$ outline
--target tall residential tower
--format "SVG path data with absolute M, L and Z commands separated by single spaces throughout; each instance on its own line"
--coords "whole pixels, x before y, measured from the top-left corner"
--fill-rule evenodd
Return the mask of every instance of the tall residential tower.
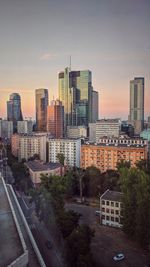
M 21 108 L 21 99 L 19 94 L 18 93 L 14 93 L 10 95 L 10 98 L 8 102 L 7 100 L 7 118 L 9 121 L 13 121 L 13 126 L 15 132 L 17 129 L 17 121 L 22 121 L 23 119 Z
M 130 81 L 130 112 L 129 119 L 131 123 L 134 127 L 134 130 L 135 134 L 141 134 L 139 133 L 143 130 L 144 124 L 144 78 L 138 77 L 139 78 L 134 78 L 134 80 Z
M 46 131 L 46 126 L 47 114 L 48 98 L 48 89 L 36 89 L 35 93 L 36 107 L 36 130 L 39 131 Z

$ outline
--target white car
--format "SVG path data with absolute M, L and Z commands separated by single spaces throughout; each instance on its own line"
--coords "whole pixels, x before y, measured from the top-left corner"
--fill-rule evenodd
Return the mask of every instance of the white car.
M 120 261 L 124 259 L 125 257 L 123 253 L 119 253 L 113 257 L 113 260 L 116 261 Z

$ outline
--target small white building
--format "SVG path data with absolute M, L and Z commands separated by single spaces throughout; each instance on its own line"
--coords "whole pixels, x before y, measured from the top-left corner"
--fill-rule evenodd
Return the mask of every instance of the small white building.
M 27 167 L 29 171 L 31 179 L 35 187 L 38 187 L 41 183 L 41 174 L 49 176 L 52 175 L 60 176 L 64 175 L 65 171 L 65 169 L 63 165 L 59 163 L 55 163 L 49 162 L 51 163 L 45 163 L 41 161 L 37 160 L 33 161 L 30 161 L 24 164 L 27 166 Z
M 100 198 L 100 214 L 101 224 L 110 226 L 115 227 L 122 227 L 122 210 L 121 212 L 122 207 L 122 203 L 123 193 L 115 191 L 112 191 L 108 189 L 108 190 L 105 191 Z

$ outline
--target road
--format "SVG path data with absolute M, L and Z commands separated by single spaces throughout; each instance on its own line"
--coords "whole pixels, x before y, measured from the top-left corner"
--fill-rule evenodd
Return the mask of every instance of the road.
M 98 217 L 94 214 L 96 209 L 92 207 L 74 203 L 66 203 L 66 209 L 72 209 L 77 212 L 83 215 L 82 216 L 79 223 L 85 223 L 95 230 L 95 236 L 92 242 L 91 247 L 94 258 L 97 262 L 98 266 L 107 267 L 116 267 L 116 263 L 118 267 L 145 267 L 150 261 L 150 253 L 142 249 L 135 243 L 127 239 L 126 235 L 119 229 L 111 228 L 113 227 L 104 226 L 100 225 L 98 221 Z M 119 252 L 123 252 L 126 258 L 122 261 L 117 263 L 113 261 L 113 256 Z

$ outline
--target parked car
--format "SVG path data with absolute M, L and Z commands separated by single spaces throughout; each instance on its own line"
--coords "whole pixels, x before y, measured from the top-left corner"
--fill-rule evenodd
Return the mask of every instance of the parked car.
M 51 249 L 52 247 L 52 242 L 50 240 L 46 240 L 45 244 L 48 249 Z
M 101 212 L 98 210 L 96 210 L 95 213 L 96 216 L 100 216 Z
M 113 260 L 116 261 L 120 261 L 124 259 L 125 257 L 123 253 L 119 253 L 113 257 Z

